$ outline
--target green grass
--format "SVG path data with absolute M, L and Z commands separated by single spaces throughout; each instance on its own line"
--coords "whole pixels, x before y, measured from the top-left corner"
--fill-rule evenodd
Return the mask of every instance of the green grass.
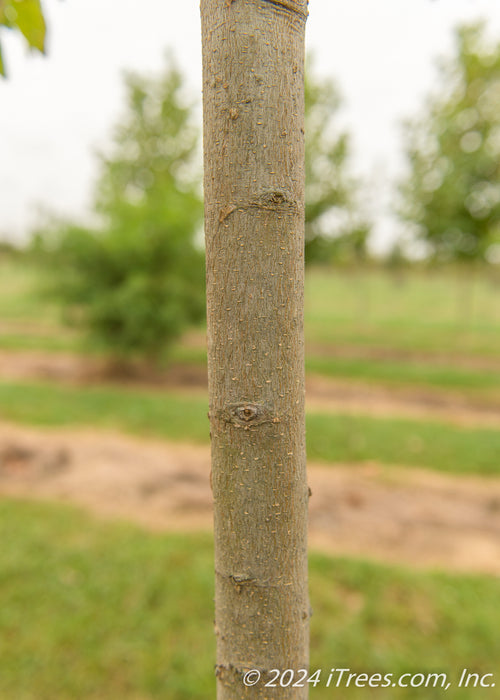
M 383 270 L 369 270 L 351 271 L 313 269 L 308 271 L 306 286 L 306 337 L 312 343 L 321 343 L 329 345 L 398 350 L 402 352 L 443 353 L 453 356 L 472 355 L 498 358 L 500 343 L 500 281 L 484 268 L 476 275 L 447 270 L 436 270 L 432 272 L 408 271 L 401 277 L 396 277 Z
M 313 414 L 307 417 L 307 447 L 309 459 L 330 462 L 355 462 L 374 461 L 389 464 L 430 468 L 434 470 L 451 473 L 493 475 L 500 476 L 500 432 L 492 429 L 460 428 L 432 421 L 417 421 L 406 419 L 382 419 L 360 416 Z
M 209 436 L 209 425 L 207 417 L 207 400 L 202 397 L 156 391 L 141 391 L 132 389 L 99 387 L 75 387 L 60 385 L 21 383 L 23 384 L 0 383 L 0 419 L 16 422 L 45 426 L 98 426 L 102 428 L 117 429 L 145 436 L 198 443 L 208 442 Z
M 78 347 L 77 338 L 61 321 L 61 312 L 57 305 L 51 302 L 40 292 L 42 285 L 40 272 L 34 264 L 23 258 L 8 258 L 0 257 L 0 348 L 11 350 L 29 350 L 33 349 L 51 351 L 74 350 Z
M 453 473 L 493 475 L 500 473 L 500 432 L 491 429 L 461 428 L 438 422 L 404 419 L 382 419 L 363 416 L 330 415 L 313 413 L 307 416 L 307 438 L 309 459 L 331 462 L 373 461 L 422 467 Z M 201 396 L 107 387 L 90 387 L 80 388 L 27 383 L 17 384 L 0 383 L 0 418 L 8 421 L 47 426 L 73 426 L 82 425 L 118 429 L 141 435 L 202 444 L 208 442 L 207 399 Z
M 458 391 L 471 400 L 500 405 L 500 364 L 498 370 L 488 369 L 469 369 L 446 364 L 416 361 L 361 359 L 357 358 L 321 357 L 312 355 L 306 358 L 306 370 L 332 377 L 385 385 L 389 387 L 420 387 L 432 390 Z
M 414 270 L 397 277 L 383 269 L 366 269 L 355 271 L 315 269 L 308 270 L 306 282 L 306 336 L 308 347 L 307 369 L 325 375 L 391 386 L 423 387 L 458 391 L 471 398 L 498 404 L 500 400 L 500 283 L 486 267 L 475 275 L 446 269 L 429 272 Z M 21 258 L 0 258 L 0 348 L 54 351 L 79 351 L 96 354 L 96 347 L 79 345 L 79 336 L 63 325 L 59 308 L 40 294 L 41 273 L 31 261 Z M 206 362 L 204 348 L 185 347 L 180 340 L 171 350 L 166 358 L 202 364 Z M 481 367 L 481 360 L 489 360 L 491 368 Z
M 491 619 L 498 607 L 494 600 L 500 586 L 498 579 L 492 579 L 410 571 L 363 562 L 333 559 L 317 555 L 311 558 L 311 597 L 315 614 L 312 619 L 311 639 L 313 666 L 321 668 L 349 668 L 358 673 L 394 673 L 394 678 L 403 673 L 447 672 L 452 685 L 456 684 L 463 668 L 495 674 L 496 688 L 486 691 L 489 697 L 500 698 L 499 667 L 500 638 Z M 444 690 L 431 688 L 402 690 L 392 688 L 373 694 L 377 697 L 442 698 Z M 330 688 L 330 694 L 311 692 L 311 697 L 342 697 L 371 698 L 370 689 L 347 691 Z M 451 687 L 445 697 L 458 698 L 477 698 L 481 693 Z
M 0 503 L 0 697 L 5 700 L 203 700 L 214 697 L 213 572 L 211 539 L 206 535 L 150 534 L 130 525 L 98 522 L 70 508 L 5 500 Z M 500 641 L 499 580 L 492 578 L 425 573 L 344 559 L 334 559 L 313 554 L 310 563 L 310 591 L 314 613 L 311 622 L 311 669 L 323 668 L 325 678 L 331 668 L 345 668 L 368 673 L 447 672 L 454 681 L 464 667 L 482 674 L 499 673 Z M 376 694 L 382 698 L 439 698 L 443 691 L 390 689 Z M 310 698 L 371 697 L 370 692 L 320 687 L 311 690 Z M 447 697 L 468 700 L 479 696 L 478 691 L 449 689 Z M 500 699 L 500 682 L 485 692 L 485 698 Z
M 18 328 L 16 330 L 0 331 L 0 349 L 5 350 L 20 351 L 18 350 L 27 351 L 32 350 L 36 351 L 59 352 L 75 352 L 82 349 L 75 336 L 68 334 L 61 334 L 58 328 L 51 329 L 47 327 L 39 333 L 33 335 L 33 329 L 24 331 Z
M 213 696 L 212 659 L 212 610 L 211 543 L 209 537 L 176 536 L 154 537 L 132 527 L 98 524 L 71 510 L 3 501 L 0 506 L 1 555 L 0 596 L 0 698 L 7 700 L 34 700 L 150 698 L 200 699 Z
M 57 307 L 41 297 L 38 290 L 40 279 L 36 266 L 21 258 L 6 258 L 0 257 L 0 316 L 1 320 L 31 321 L 35 322 L 46 321 L 54 322 L 58 316 Z

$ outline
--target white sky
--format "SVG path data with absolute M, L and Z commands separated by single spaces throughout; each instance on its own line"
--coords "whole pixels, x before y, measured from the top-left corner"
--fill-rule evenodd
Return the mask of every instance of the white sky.
M 27 52 L 21 38 L 2 30 L 2 43 L 10 80 L 0 82 L 0 238 L 23 238 L 39 218 L 41 209 L 77 218 L 88 210 L 97 173 L 95 151 L 104 147 L 124 104 L 122 70 L 157 71 L 162 67 L 165 48 L 171 47 L 193 90 L 201 95 L 201 66 L 199 1 L 189 0 L 43 0 L 50 31 L 47 59 Z M 424 96 L 435 85 L 435 58 L 451 50 L 453 28 L 460 22 L 484 17 L 500 40 L 500 0 L 310 0 L 306 46 L 315 53 L 317 72 L 334 77 L 344 98 L 343 122 L 351 132 L 355 170 L 371 182 L 377 222 L 377 240 L 382 243 L 394 235 L 396 225 L 386 211 L 390 196 L 389 182 L 402 166 L 399 121 L 419 109 Z

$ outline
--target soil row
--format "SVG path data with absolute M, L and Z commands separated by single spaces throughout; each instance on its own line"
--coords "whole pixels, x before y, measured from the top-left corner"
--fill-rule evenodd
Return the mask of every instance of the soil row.
M 412 566 L 500 575 L 500 478 L 476 478 L 437 474 L 428 471 L 366 463 L 361 464 L 309 465 L 308 476 L 311 491 L 309 520 L 311 547 L 328 553 L 369 558 Z M 209 530 L 212 525 L 212 496 L 209 483 L 210 459 L 209 448 L 134 439 L 127 436 L 96 431 L 39 430 L 0 423 L 0 494 L 75 504 L 101 517 L 127 519 L 152 530 Z

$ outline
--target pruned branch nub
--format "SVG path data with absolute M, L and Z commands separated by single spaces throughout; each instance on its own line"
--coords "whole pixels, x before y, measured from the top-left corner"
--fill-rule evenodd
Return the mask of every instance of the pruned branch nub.
M 234 413 L 238 419 L 245 422 L 249 422 L 254 420 L 258 418 L 260 412 L 262 412 L 260 407 L 257 405 L 247 404 L 249 405 L 239 406 L 234 409 Z
M 263 209 L 280 211 L 281 210 L 295 210 L 297 207 L 297 203 L 291 194 L 286 188 L 280 187 L 269 187 L 261 190 L 255 198 L 250 202 L 250 206 Z
M 265 423 L 276 423 L 278 420 L 265 405 L 251 402 L 243 402 L 241 403 L 231 404 L 221 411 L 220 417 L 227 423 L 247 430 L 254 426 L 261 425 Z

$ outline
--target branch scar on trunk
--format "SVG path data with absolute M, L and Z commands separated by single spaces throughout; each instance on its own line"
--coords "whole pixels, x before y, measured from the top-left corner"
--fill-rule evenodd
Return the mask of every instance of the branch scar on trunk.
M 218 221 L 222 223 L 235 211 L 244 212 L 253 209 L 259 209 L 268 211 L 283 212 L 289 211 L 294 213 L 298 207 L 297 203 L 287 189 L 282 187 L 270 187 L 263 189 L 248 201 L 236 204 L 230 203 L 219 210 Z
M 280 423 L 279 417 L 273 415 L 271 411 L 264 405 L 250 402 L 241 402 L 243 403 L 231 404 L 225 409 L 220 412 L 219 416 L 225 423 L 233 425 L 238 428 L 242 428 L 248 430 L 266 423 Z
M 284 10 L 293 13 L 306 20 L 308 16 L 308 12 L 303 12 L 297 5 L 293 0 L 262 0 L 274 6 L 278 9 Z M 228 4 L 230 1 L 232 2 L 233 0 L 228 0 Z

